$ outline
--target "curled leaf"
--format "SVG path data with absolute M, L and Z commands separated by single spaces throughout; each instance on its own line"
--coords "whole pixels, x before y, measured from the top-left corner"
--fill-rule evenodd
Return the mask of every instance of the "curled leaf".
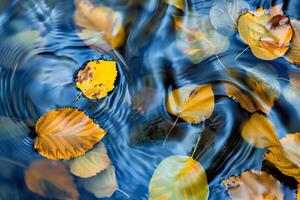
M 227 37 L 222 35 L 216 31 L 214 29 L 210 22 L 210 20 L 208 16 L 193 14 L 188 14 L 182 17 L 178 16 L 174 16 L 174 20 L 176 32 L 176 44 L 179 49 L 190 58 L 193 63 L 198 63 L 207 58 L 213 55 L 219 54 L 226 51 L 229 47 L 230 42 Z
M 289 47 L 289 43 L 292 37 L 293 33 L 288 17 L 285 16 L 281 10 L 282 4 L 274 7 L 269 10 L 265 10 L 262 8 L 260 8 L 255 11 L 247 12 L 239 17 L 238 24 L 238 29 L 241 39 L 247 44 L 248 44 L 251 50 L 256 57 L 266 60 L 272 60 L 277 58 L 285 54 Z
M 209 83 L 205 85 L 192 85 L 186 86 L 173 90 L 168 96 L 166 104 L 167 108 L 167 111 L 171 114 L 181 118 L 186 121 L 192 123 L 199 123 L 205 120 L 210 117 L 213 112 L 214 108 L 214 95 L 212 87 Z
M 296 20 L 291 20 L 291 24 L 294 32 L 293 37 L 291 42 L 290 47 L 286 54 L 285 53 L 285 57 L 289 62 L 293 63 L 299 67 L 300 65 L 300 30 L 300 22 Z
M 280 139 L 280 143 L 281 144 L 268 147 L 268 151 L 269 152 L 265 153 L 264 158 L 274 164 L 276 168 L 277 168 L 284 174 L 288 176 L 295 178 L 299 183 L 300 181 L 300 133 L 295 133 L 293 134 L 289 134 L 284 138 Z
M 67 168 L 61 163 L 56 161 L 44 160 L 37 160 L 28 167 L 25 172 L 25 181 L 28 188 L 33 192 L 50 199 L 64 199 L 69 200 L 78 199 L 79 195 L 75 185 L 72 177 L 69 173 Z
M 202 200 L 206 200 L 208 197 L 209 190 L 206 176 L 204 168 L 196 161 L 192 157 L 182 156 L 177 155 L 168 157 L 162 161 L 156 169 L 151 179 L 149 187 L 149 200 L 158 200 L 162 199 L 166 200 L 177 199 Z
M 116 80 L 118 72 L 117 69 L 117 65 L 115 61 L 103 60 L 95 60 L 97 61 L 92 61 L 88 62 L 84 68 L 79 71 L 76 78 L 76 85 L 83 93 L 85 97 L 95 100 L 96 99 L 100 99 L 106 97 L 108 93 L 114 89 L 114 84 Z
M 97 49 L 101 49 L 105 51 L 109 51 L 113 48 L 119 48 L 124 43 L 125 37 L 125 31 L 123 25 L 122 26 L 123 21 L 121 13 L 104 6 L 95 7 L 90 0 L 76 0 L 76 9 L 74 19 L 77 26 L 81 28 L 78 34 L 80 38 L 86 42 L 86 44 L 97 48 Z
M 250 9 L 250 6 L 246 1 L 242 0 L 218 0 L 217 2 L 216 0 L 210 10 L 210 13 L 209 13 L 212 24 L 216 30 L 217 30 L 222 33 L 227 35 L 231 35 L 235 33 L 236 29 L 237 23 L 238 18 L 241 13 L 242 12 Z
M 226 188 L 231 199 L 234 200 L 283 200 L 283 193 L 280 182 L 278 181 L 270 175 L 265 172 L 251 171 L 247 171 L 236 177 L 231 177 L 227 179 L 222 181 Z
M 95 195 L 98 198 L 110 197 L 118 188 L 117 180 L 116 177 L 114 165 L 113 167 L 112 165 L 104 171 L 99 174 L 98 175 L 91 178 L 81 180 L 83 183 L 83 187 L 88 191 Z
M 103 143 L 100 143 L 91 150 L 84 155 L 82 156 L 69 161 L 69 165 L 71 173 L 77 176 L 84 178 L 88 178 L 94 176 L 98 173 L 108 168 L 111 164 L 111 162 L 107 154 L 106 148 L 105 147 Z
M 271 121 L 262 115 L 257 113 L 256 113 L 251 116 L 251 117 L 245 124 L 242 129 L 242 130 L 241 134 L 245 141 L 254 146 L 257 148 L 264 148 L 272 145 L 276 145 L 280 143 L 279 142 L 277 138 L 276 132 Z
M 70 108 L 63 108 L 61 109 L 54 109 L 40 117 L 35 127 L 37 135 L 36 142 L 35 140 L 34 148 L 37 149 L 40 154 L 50 159 L 56 160 L 61 159 L 69 159 L 83 155 L 86 151 L 92 148 L 96 143 L 100 141 L 102 137 L 107 133 L 96 124 L 87 116 L 83 112 L 76 109 Z

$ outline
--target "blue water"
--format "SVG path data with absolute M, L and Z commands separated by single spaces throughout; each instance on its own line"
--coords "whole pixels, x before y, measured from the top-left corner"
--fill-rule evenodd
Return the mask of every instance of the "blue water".
M 251 117 L 238 103 L 225 96 L 220 81 L 233 81 L 213 55 L 199 64 L 194 64 L 176 47 L 172 16 L 172 10 L 161 0 L 118 0 L 104 1 L 107 6 L 121 10 L 125 16 L 126 32 L 127 36 L 125 45 L 117 50 L 125 61 L 126 65 L 112 52 L 104 54 L 90 48 L 77 35 L 77 28 L 73 22 L 74 4 L 72 0 L 0 0 L 0 199 L 44 199 L 28 190 L 24 180 L 24 171 L 33 161 L 43 158 L 33 148 L 35 134 L 34 125 L 40 116 L 54 108 L 69 107 L 76 107 L 84 111 L 109 133 L 102 139 L 107 148 L 109 156 L 115 166 L 119 188 L 124 191 L 134 200 L 143 200 L 148 198 L 148 184 L 157 165 L 166 157 L 172 155 L 190 155 L 197 139 L 201 136 L 195 158 L 205 167 L 210 189 L 209 200 L 230 199 L 220 181 L 234 175 L 238 175 L 248 169 L 269 169 L 262 156 L 266 150 L 255 149 L 240 137 L 241 124 Z M 170 90 L 191 83 L 209 83 L 213 84 L 216 97 L 214 113 L 208 121 L 195 126 L 182 121 L 178 122 L 164 147 L 161 144 L 176 118 L 167 113 L 165 106 L 166 96 Z M 98 59 L 109 55 L 119 62 L 119 79 L 115 90 L 107 97 L 99 101 L 93 101 L 83 98 L 73 102 L 80 92 L 75 88 L 74 77 L 82 65 L 89 60 Z M 237 54 L 247 47 L 236 34 L 230 37 L 230 49 L 219 56 L 224 65 L 237 69 L 252 67 L 258 64 L 271 64 L 280 77 L 279 84 L 283 87 L 288 83 L 283 79 L 288 79 L 288 69 L 300 73 L 294 66 L 282 58 L 271 61 L 264 61 L 257 58 L 249 50 L 242 54 L 236 62 L 233 61 Z M 275 124 L 278 136 L 282 137 L 287 133 L 300 131 L 300 105 L 288 103 L 281 95 L 270 112 L 270 118 Z M 207 0 L 188 0 L 190 10 L 204 14 L 208 14 L 213 1 Z M 291 0 L 284 2 L 284 13 L 291 18 L 300 19 L 300 0 Z M 249 0 L 252 10 L 261 7 L 268 8 L 283 1 Z M 286 199 L 292 199 L 296 181 L 283 177 L 285 183 Z M 40 32 L 40 37 L 18 38 L 15 34 L 32 30 Z M 93 195 L 83 189 L 80 184 L 76 185 L 82 199 L 96 199 Z M 110 199 L 129 199 L 123 193 L 116 191 Z M 74 177 L 75 183 L 78 183 L 78 178 Z

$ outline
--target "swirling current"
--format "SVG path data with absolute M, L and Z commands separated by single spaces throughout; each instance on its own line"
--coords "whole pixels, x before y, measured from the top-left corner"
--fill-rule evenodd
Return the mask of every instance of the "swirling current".
M 290 70 L 300 74 L 300 70 L 283 58 L 267 61 L 256 58 L 236 34 L 229 37 L 230 45 L 229 50 L 195 64 L 181 51 L 177 47 L 172 15 L 176 7 L 159 0 L 103 0 L 105 5 L 121 12 L 125 21 L 126 40 L 123 46 L 107 53 L 100 52 L 89 46 L 77 36 L 78 29 L 74 22 L 75 0 L 0 0 L 0 188 L 0 199 L 45 199 L 28 189 L 24 180 L 24 171 L 30 164 L 43 157 L 33 148 L 35 137 L 34 126 L 40 116 L 54 108 L 73 107 L 82 110 L 108 133 L 103 140 L 110 158 L 115 167 L 119 189 L 112 196 L 102 199 L 126 199 L 141 200 L 148 199 L 150 179 L 155 169 L 164 158 L 173 155 L 191 155 L 194 151 L 194 157 L 205 169 L 209 186 L 209 199 L 215 200 L 230 199 L 220 180 L 233 176 L 237 176 L 248 169 L 267 170 L 284 183 L 284 199 L 294 199 L 297 184 L 294 179 L 282 175 L 262 158 L 266 150 L 256 148 L 247 143 L 240 135 L 242 125 L 252 116 L 238 102 L 227 96 L 221 83 L 225 82 L 243 90 L 250 96 L 255 96 L 245 81 L 242 71 L 259 65 L 263 71 L 267 67 L 275 72 L 272 78 L 278 81 L 280 89 L 288 84 Z M 215 106 L 212 116 L 204 122 L 194 125 L 180 120 L 173 126 L 176 118 L 166 111 L 166 98 L 171 90 L 190 84 L 212 84 L 215 97 Z M 119 74 L 115 89 L 104 99 L 95 101 L 82 97 L 75 101 L 80 92 L 75 85 L 74 78 L 79 69 L 88 61 L 101 58 L 112 58 L 117 60 Z M 300 131 L 300 109 L 299 102 L 292 103 L 288 97 L 280 94 L 268 116 L 275 126 L 277 135 L 280 139 L 287 134 Z M 300 19 L 300 4 L 298 0 L 247 0 L 253 11 L 261 6 L 266 9 L 283 2 L 284 14 L 291 18 Z M 214 0 L 187 0 L 188 8 L 194 12 L 208 15 Z M 82 187 L 75 177 L 73 177 L 81 199 L 98 199 Z M 239 75 L 230 77 L 226 69 L 234 69 Z M 163 146 L 167 133 L 172 129 L 167 141 Z M 237 54 L 244 51 L 236 60 Z

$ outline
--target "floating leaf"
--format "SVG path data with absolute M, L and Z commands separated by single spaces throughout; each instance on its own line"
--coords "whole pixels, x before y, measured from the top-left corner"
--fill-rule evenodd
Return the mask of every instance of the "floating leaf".
M 67 168 L 61 163 L 56 161 L 44 160 L 37 160 L 28 167 L 25 172 L 25 181 L 28 188 L 33 192 L 50 199 L 70 199 L 68 200 L 78 199 L 79 195 L 76 188 L 71 175 L 69 173 Z
M 98 173 L 108 168 L 111 164 L 111 162 L 107 154 L 106 148 L 105 147 L 103 143 L 100 143 L 91 150 L 84 155 L 82 156 L 69 161 L 69 165 L 71 173 L 77 176 L 84 178 L 86 178 L 94 176 Z
M 242 0 L 218 0 L 217 2 L 216 0 L 210 10 L 210 16 L 211 22 L 215 29 L 222 33 L 227 35 L 231 35 L 235 33 L 236 29 L 236 25 L 238 18 L 242 11 L 246 10 L 250 10 L 250 6 L 246 1 Z
M 279 144 L 279 140 L 277 138 L 276 132 L 271 121 L 262 115 L 257 113 L 256 113 L 251 116 L 251 117 L 245 124 L 242 129 L 242 130 L 241 134 L 245 141 L 254 146 L 257 148 L 264 148 L 273 145 L 277 145 Z
M 76 85 L 83 93 L 85 97 L 95 100 L 96 99 L 100 99 L 106 97 L 108 93 L 114 89 L 114 84 L 116 80 L 118 72 L 117 69 L 117 65 L 115 61 L 103 60 L 95 60 L 97 61 L 92 61 L 88 62 L 84 68 L 79 71 L 76 78 Z
M 176 7 L 177 8 L 181 10 L 185 10 L 185 0 L 165 0 L 165 2 Z
M 111 166 L 101 173 L 91 178 L 86 179 L 82 179 L 83 185 L 84 188 L 88 191 L 95 195 L 98 198 L 110 197 L 118 188 L 117 180 L 116 177 L 115 170 L 114 166 L 111 165 Z
M 294 177 L 299 183 L 300 181 L 300 133 L 295 133 L 293 134 L 288 134 L 284 139 L 283 137 L 280 141 L 280 145 L 277 145 L 268 147 L 268 152 L 264 155 L 265 159 L 269 161 L 274 164 L 276 168 L 277 168 L 284 174 L 288 176 Z
M 300 184 L 298 184 L 297 193 L 297 195 L 296 200 L 300 200 Z
M 231 177 L 228 179 L 222 181 L 226 188 L 231 199 L 234 200 L 283 200 L 283 193 L 280 182 L 278 181 L 270 175 L 265 172 L 251 171 L 247 171 L 243 173 L 238 177 Z
M 167 111 L 171 114 L 181 118 L 186 121 L 192 123 L 199 123 L 205 120 L 210 117 L 213 112 L 214 108 L 214 95 L 211 84 L 207 84 L 205 85 L 192 85 L 186 86 L 173 90 L 169 95 L 167 99 Z
M 162 199 L 166 200 L 177 199 L 202 200 L 206 200 L 208 197 L 209 190 L 206 176 L 204 168 L 196 161 L 190 157 L 177 155 L 168 157 L 162 161 L 156 169 L 151 179 L 149 187 L 149 200 L 158 200 Z
M 95 7 L 90 0 L 76 0 L 76 8 L 74 20 L 76 25 L 81 28 L 78 34 L 80 38 L 86 42 L 86 44 L 97 48 L 105 51 L 109 51 L 113 48 L 119 48 L 124 43 L 125 37 L 125 31 L 123 25 L 122 26 L 123 21 L 122 14 L 107 7 L 103 6 Z
M 293 33 L 289 20 L 283 13 L 281 10 L 282 4 L 274 7 L 269 10 L 264 10 L 262 7 L 253 12 L 247 12 L 239 17 L 238 24 L 238 29 L 241 39 L 247 44 L 248 44 L 251 50 L 256 57 L 266 60 L 272 60 L 277 58 L 285 54 L 289 47 L 289 43 L 292 37 Z
M 193 14 L 188 14 L 183 17 L 178 16 L 174 16 L 175 25 L 176 31 L 176 43 L 178 48 L 185 54 L 190 58 L 193 63 L 198 63 L 210 56 L 214 55 L 219 54 L 226 51 L 229 47 L 230 42 L 227 37 L 222 35 L 216 31 L 214 29 L 210 22 L 210 20 L 208 16 Z
M 286 54 L 285 53 L 285 58 L 290 62 L 294 63 L 295 65 L 300 66 L 300 31 L 300 22 L 296 20 L 291 20 L 291 24 L 294 32 L 293 37 L 291 42 L 290 47 Z
M 76 109 L 70 108 L 63 108 L 61 109 L 54 109 L 40 117 L 40 118 L 36 124 L 36 132 L 38 137 L 35 142 L 34 148 L 37 149 L 40 154 L 50 159 L 56 160 L 61 159 L 68 159 L 80 156 L 84 154 L 88 150 L 92 148 L 96 143 L 100 141 L 102 137 L 107 133 L 96 124 L 87 116 L 83 112 Z

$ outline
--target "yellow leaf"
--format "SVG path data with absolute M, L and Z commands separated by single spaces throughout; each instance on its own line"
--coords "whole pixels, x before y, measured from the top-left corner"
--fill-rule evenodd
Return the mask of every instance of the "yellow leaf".
M 74 19 L 77 26 L 81 28 L 81 30 L 79 33 L 79 37 L 87 43 L 87 45 L 93 46 L 99 49 L 108 51 L 112 48 L 119 48 L 124 43 L 125 37 L 125 32 L 124 28 L 122 24 L 123 22 L 123 18 L 121 13 L 104 6 L 95 7 L 90 0 L 76 0 L 76 9 Z M 93 36 L 97 36 L 96 40 Z
M 116 177 L 114 165 L 113 167 L 112 165 L 104 171 L 99 174 L 98 175 L 91 178 L 81 180 L 83 183 L 83 187 L 88 191 L 95 195 L 98 198 L 110 197 L 118 188 L 117 180 Z
M 300 200 L 300 184 L 298 184 L 297 193 L 296 200 Z
M 168 157 L 162 161 L 156 169 L 151 179 L 149 186 L 149 200 L 170 200 L 177 199 L 202 200 L 206 200 L 208 197 L 209 190 L 206 176 L 204 168 L 196 161 L 190 157 L 177 155 Z
M 293 63 L 299 67 L 300 65 L 300 30 L 300 22 L 296 20 L 291 20 L 291 24 L 294 32 L 293 37 L 291 42 L 290 47 L 285 56 L 285 57 L 288 61 Z
M 107 133 L 96 124 L 87 116 L 83 112 L 76 109 L 70 108 L 63 108 L 61 109 L 54 109 L 40 117 L 35 127 L 37 135 L 36 142 L 35 140 L 34 148 L 37 149 L 40 154 L 50 159 L 56 160 L 61 159 L 69 159 L 83 155 L 86 151 L 92 148 L 96 143 L 100 141 L 102 137 Z
M 245 124 L 242 129 L 241 134 L 245 141 L 254 146 L 257 148 L 264 148 L 273 145 L 277 145 L 279 144 L 279 140 L 277 138 L 276 132 L 271 121 L 262 115 L 256 113 L 251 116 L 251 117 Z
M 288 176 L 294 177 L 299 183 L 300 181 L 300 133 L 295 133 L 293 134 L 289 134 L 284 138 L 280 139 L 280 143 L 281 144 L 268 147 L 268 151 L 269 152 L 265 153 L 264 158 L 274 164 L 276 168 L 277 168 L 284 174 Z
M 209 57 L 213 55 L 219 54 L 226 51 L 229 47 L 230 43 L 228 37 L 225 36 L 215 31 L 212 25 L 208 16 L 201 15 L 197 14 L 188 14 L 182 17 L 180 16 L 174 16 L 174 21 L 176 32 L 176 44 L 179 49 L 190 58 L 191 62 L 198 63 Z
M 100 99 L 106 97 L 108 93 L 114 89 L 114 84 L 116 80 L 118 72 L 117 69 L 117 65 L 115 61 L 103 60 L 95 60 L 97 61 L 92 61 L 88 62 L 84 68 L 79 71 L 76 78 L 76 85 L 82 92 L 85 97 L 95 100 L 96 99 Z
M 177 8 L 181 10 L 185 10 L 185 0 L 165 0 L 165 2 L 176 7 Z
M 166 104 L 167 108 L 167 111 L 171 114 L 181 118 L 186 121 L 192 123 L 199 123 L 205 120 L 210 117 L 213 112 L 214 108 L 214 95 L 211 84 L 207 84 L 205 85 L 191 85 L 182 87 L 178 89 L 173 90 L 168 96 Z
M 69 173 L 68 169 L 61 163 L 56 161 L 44 160 L 37 160 L 28 167 L 25 171 L 25 181 L 28 188 L 33 192 L 50 199 L 62 199 L 71 200 L 78 199 L 79 195 L 71 175 Z
M 249 171 L 243 173 L 238 177 L 231 177 L 227 179 L 222 181 L 226 188 L 231 199 L 234 200 L 283 200 L 283 193 L 280 182 L 278 181 L 270 175 L 265 172 Z
M 238 24 L 238 30 L 241 38 L 245 43 L 249 45 L 254 55 L 259 58 L 266 60 L 272 60 L 277 58 L 285 54 L 289 47 L 289 43 L 292 37 L 293 33 L 289 20 L 286 16 L 284 16 L 281 10 L 281 5 L 272 8 L 269 10 L 265 10 L 261 8 L 253 12 L 247 12 L 243 14 L 239 17 Z
M 84 178 L 88 178 L 94 176 L 98 173 L 108 168 L 111 164 L 111 162 L 107 154 L 106 148 L 105 147 L 103 143 L 100 143 L 91 150 L 84 155 L 82 156 L 69 161 L 69 165 L 71 173 L 77 176 Z

